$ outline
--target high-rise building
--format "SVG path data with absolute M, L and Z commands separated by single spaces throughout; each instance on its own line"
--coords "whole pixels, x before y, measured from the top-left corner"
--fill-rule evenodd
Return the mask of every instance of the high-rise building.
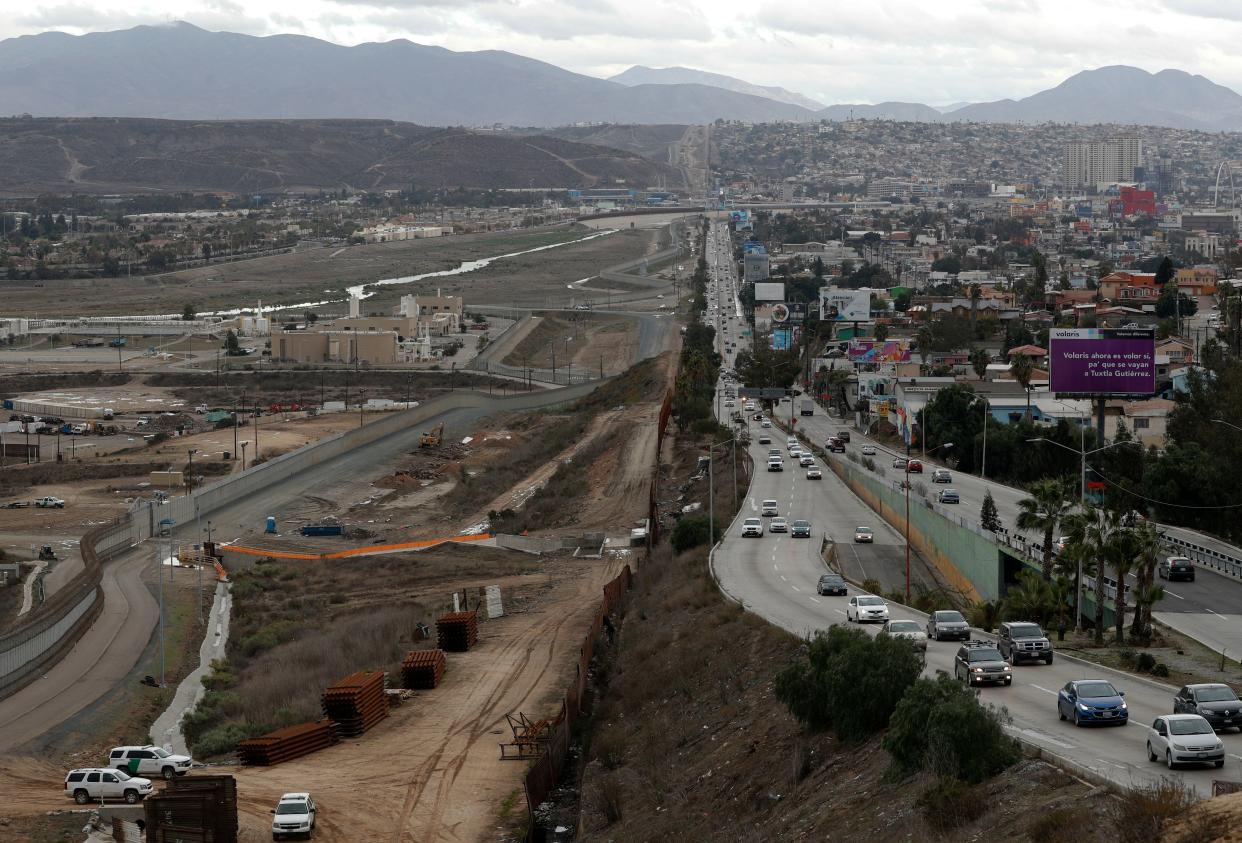
M 1121 182 L 1132 182 L 1136 180 L 1136 170 L 1141 170 L 1143 163 L 1143 144 L 1141 139 L 1136 137 L 1119 137 L 1100 141 L 1067 143 L 1064 159 L 1065 184 L 1068 189 L 1085 188 L 1097 188 Z

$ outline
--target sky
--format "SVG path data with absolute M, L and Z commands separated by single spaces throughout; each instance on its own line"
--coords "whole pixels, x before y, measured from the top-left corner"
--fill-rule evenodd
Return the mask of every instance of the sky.
M 184 20 L 207 29 L 262 35 L 296 33 L 347 45 L 401 39 L 459 50 L 499 49 L 546 61 L 580 73 L 606 78 L 635 64 L 662 67 L 680 65 L 735 76 L 757 84 L 785 87 L 829 104 L 897 100 L 938 104 L 1023 97 L 1055 85 L 1080 70 L 1125 63 L 1153 71 L 1176 66 L 1242 92 L 1242 0 L 783 0 L 296 0 L 45 0 L 0 0 L 0 39 L 56 29 L 73 34 Z

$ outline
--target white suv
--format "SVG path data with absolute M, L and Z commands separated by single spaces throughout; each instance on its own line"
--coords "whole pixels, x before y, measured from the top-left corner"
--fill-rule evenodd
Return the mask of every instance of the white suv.
M 285 835 L 304 834 L 309 840 L 315 825 L 316 807 L 310 794 L 306 792 L 285 793 L 280 799 L 276 808 L 272 812 L 274 816 L 272 827 L 272 836 L 275 841 Z
M 190 757 L 182 755 L 174 755 L 160 747 L 152 745 L 145 746 L 125 746 L 113 748 L 109 755 L 109 765 L 114 768 L 126 771 L 131 775 L 158 775 L 167 780 L 188 773 L 193 762 Z
M 132 777 L 122 770 L 95 768 L 70 770 L 65 780 L 65 795 L 71 797 L 79 804 L 85 804 L 94 800 L 122 800 L 133 805 L 152 793 L 153 784 L 149 779 Z

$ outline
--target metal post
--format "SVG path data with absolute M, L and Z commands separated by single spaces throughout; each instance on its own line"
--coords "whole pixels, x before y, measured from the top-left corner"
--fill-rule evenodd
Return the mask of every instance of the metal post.
M 910 483 L 908 448 L 907 444 L 907 457 L 905 469 L 905 571 L 906 584 L 905 589 L 906 602 L 908 606 L 910 602 L 910 507 L 909 499 Z
M 1077 558 L 1077 564 L 1075 588 L 1075 631 L 1079 633 L 1082 629 L 1081 595 L 1082 591 L 1083 562 L 1081 548 L 1076 552 Z M 1084 425 L 1080 423 L 1080 507 L 1085 513 L 1086 499 L 1086 458 Z
M 733 496 L 735 510 L 738 505 L 737 480 L 737 467 L 736 436 L 732 442 L 733 476 Z
M 260 458 L 260 450 L 258 422 L 259 414 L 259 408 L 257 404 L 254 409 L 253 421 L 256 450 L 254 459 L 257 460 Z
M 714 445 L 709 446 L 709 549 L 714 546 Z

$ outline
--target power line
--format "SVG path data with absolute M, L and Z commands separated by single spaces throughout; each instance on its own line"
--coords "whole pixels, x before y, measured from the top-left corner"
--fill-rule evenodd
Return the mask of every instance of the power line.
M 1148 497 L 1125 487 L 1110 478 L 1097 468 L 1089 466 L 1089 470 L 1101 478 L 1116 489 L 1141 500 L 1158 505 L 1182 509 L 1197 510 L 1222 510 L 1242 508 L 1242 503 L 1210 506 L 1201 506 L 1178 504 Z

